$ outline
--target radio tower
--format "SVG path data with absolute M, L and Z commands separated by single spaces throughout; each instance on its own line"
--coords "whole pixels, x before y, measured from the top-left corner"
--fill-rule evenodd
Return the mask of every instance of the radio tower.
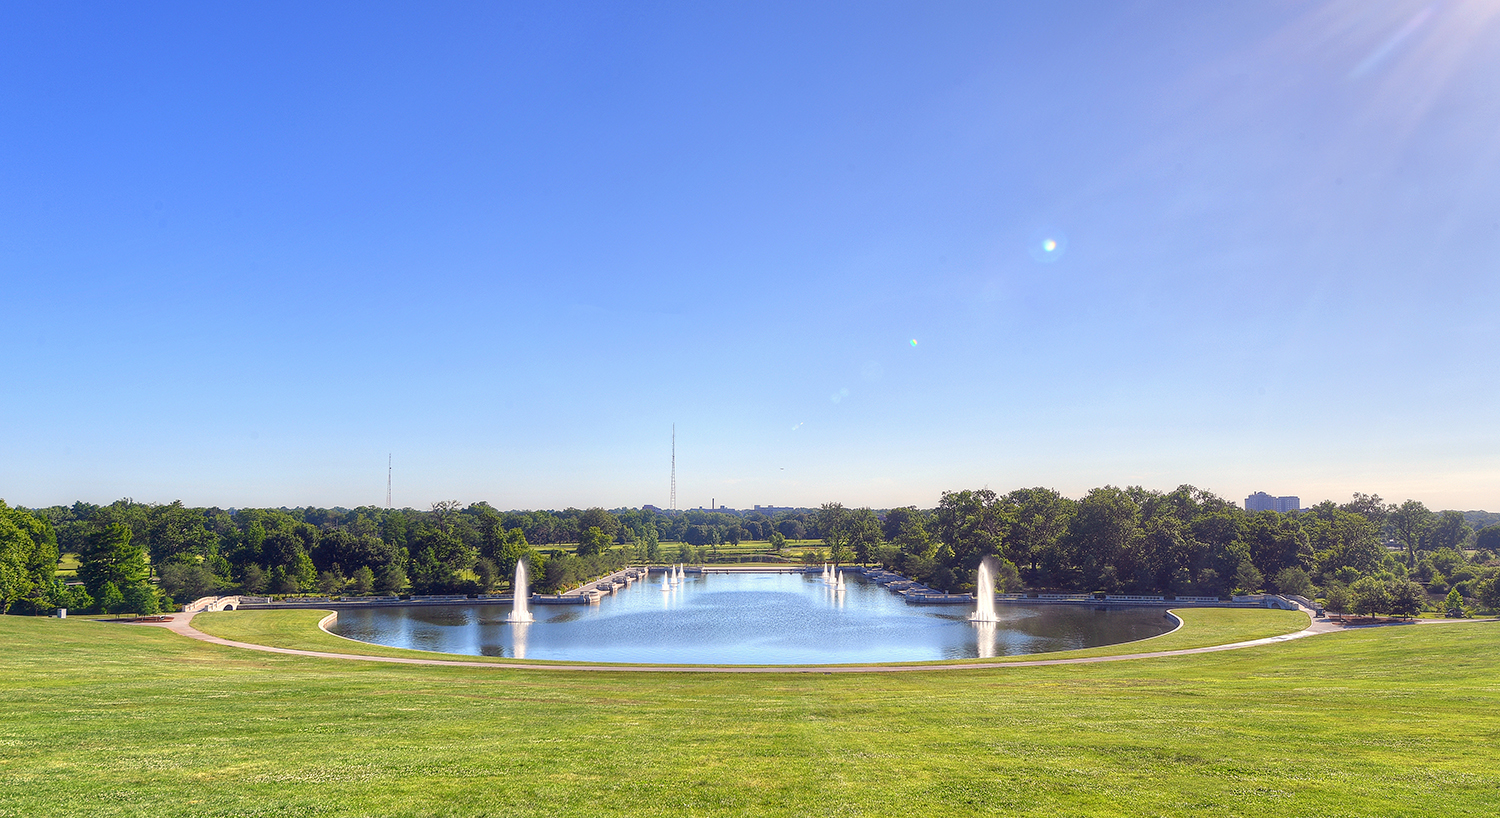
M 672 446 L 670 494 L 669 507 L 671 511 L 676 511 L 676 491 L 675 468 L 675 422 L 672 427 Z
M 388 452 L 388 482 L 386 504 L 387 509 L 392 508 L 392 481 L 391 456 Z

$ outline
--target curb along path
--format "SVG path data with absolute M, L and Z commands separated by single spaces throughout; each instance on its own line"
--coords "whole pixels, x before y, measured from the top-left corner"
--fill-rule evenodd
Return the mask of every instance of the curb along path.
M 993 669 L 1098 663 L 1202 654 L 1275 644 L 1320 634 L 1345 630 L 1340 624 L 1326 620 L 1312 620 L 1307 628 L 1293 633 L 1215 646 L 1081 658 L 1024 660 L 1001 662 L 969 663 L 938 663 L 917 665 L 741 666 L 652 665 L 642 666 L 600 664 L 545 664 L 481 662 L 363 655 L 283 648 L 233 641 L 203 633 L 190 625 L 194 613 L 176 614 L 171 622 L 147 625 L 164 628 L 180 635 L 208 643 L 276 654 L 397 664 L 515 670 L 662 673 L 791 673 L 814 674 L 920 672 Z

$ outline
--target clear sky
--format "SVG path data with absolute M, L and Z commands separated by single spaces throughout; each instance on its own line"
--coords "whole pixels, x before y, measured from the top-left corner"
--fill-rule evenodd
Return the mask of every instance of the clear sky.
M 383 504 L 390 454 L 398 507 L 485 500 L 500 508 L 668 505 L 672 425 L 676 424 L 678 505 L 935 505 L 944 489 L 1049 486 L 1075 497 L 1103 483 L 1168 489 L 1187 482 L 1239 501 L 1254 490 L 1344 501 L 1355 490 L 1442 508 L 1500 509 L 1500 5 L 1486 0 L 1277 2 L 757 3 L 5 3 L 0 9 L 0 335 L 8 371 L 0 405 L 0 498 L 26 506 L 118 499 L 228 506 Z

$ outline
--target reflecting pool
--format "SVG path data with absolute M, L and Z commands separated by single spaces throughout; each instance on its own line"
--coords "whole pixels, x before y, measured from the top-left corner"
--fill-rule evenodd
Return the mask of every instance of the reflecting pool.
M 999 605 L 998 622 L 970 623 L 973 605 L 908 605 L 902 597 L 853 573 L 845 573 L 845 590 L 835 591 L 817 574 L 783 573 L 689 573 L 681 584 L 664 590 L 658 573 L 649 582 L 636 582 L 594 605 L 532 605 L 533 623 L 507 623 L 510 605 L 443 605 L 340 610 L 332 631 L 345 637 L 391 646 L 471 655 L 590 662 L 685 664 L 826 664 L 924 661 L 1016 655 L 1099 646 L 1146 638 L 1170 631 L 1176 624 L 1161 607 L 1098 608 L 1086 605 Z

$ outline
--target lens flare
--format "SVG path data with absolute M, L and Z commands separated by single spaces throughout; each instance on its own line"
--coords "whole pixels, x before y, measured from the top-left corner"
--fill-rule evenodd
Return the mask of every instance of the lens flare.
M 915 339 L 911 339 L 909 344 L 913 347 L 916 347 L 918 345 L 918 341 Z
M 1067 234 L 1055 227 L 1049 226 L 1032 232 L 1028 242 L 1028 252 L 1035 261 L 1046 263 L 1054 262 L 1065 254 L 1068 246 Z

